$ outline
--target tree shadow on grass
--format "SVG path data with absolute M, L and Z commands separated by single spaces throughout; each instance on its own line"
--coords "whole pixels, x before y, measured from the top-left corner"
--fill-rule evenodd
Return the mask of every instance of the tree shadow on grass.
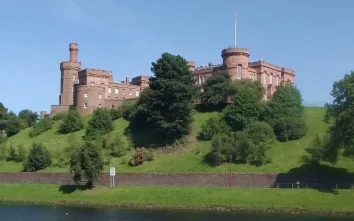
M 197 112 L 202 113 L 217 112 L 222 112 L 223 110 L 227 105 L 223 104 L 224 105 L 220 105 L 216 107 L 209 106 L 202 104 L 196 104 L 195 109 Z
M 62 185 L 60 186 L 58 191 L 64 194 L 70 194 L 76 191 L 85 191 L 90 189 L 85 185 Z M 90 188 L 92 189 L 95 187 Z
M 298 183 L 300 188 L 306 188 L 315 189 L 321 192 L 326 193 L 338 194 L 338 189 L 349 189 L 353 188 L 354 182 L 354 173 L 350 173 L 347 169 L 343 168 L 334 167 L 327 165 L 318 164 L 310 163 L 306 163 L 298 167 L 290 169 L 287 173 L 281 173 L 277 175 L 277 179 L 274 185 L 283 188 L 294 188 L 294 184 L 297 189 Z

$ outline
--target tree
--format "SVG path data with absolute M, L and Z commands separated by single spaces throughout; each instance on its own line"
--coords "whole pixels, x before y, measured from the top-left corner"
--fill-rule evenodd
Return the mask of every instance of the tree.
M 104 164 L 100 149 L 100 147 L 89 141 L 86 141 L 82 147 L 79 150 L 74 152 L 70 160 L 70 170 L 72 174 L 73 172 L 73 177 L 74 181 L 78 184 L 82 181 L 82 178 L 86 178 L 87 182 L 86 184 L 88 188 L 92 188 L 94 182 L 98 180 L 99 174 L 103 169 Z
M 260 115 L 260 104 L 258 101 L 258 96 L 253 88 L 241 87 L 238 91 L 234 97 L 234 102 L 229 106 L 224 109 L 223 114 L 223 118 L 234 131 L 240 131 L 244 129 L 251 123 L 254 121 L 257 121 Z
M 34 143 L 31 148 L 26 160 L 23 165 L 23 167 L 24 171 L 29 172 L 34 172 L 45 168 L 51 165 L 52 161 L 51 159 L 51 155 L 44 145 L 38 143 Z
M 93 117 L 89 120 L 88 125 L 86 129 L 86 133 L 85 138 L 88 139 L 93 139 L 104 134 L 108 133 L 113 130 L 113 124 L 112 117 L 110 112 L 104 109 L 100 108 L 97 108 L 93 113 Z
M 326 111 L 325 120 L 332 123 L 329 129 L 329 137 L 328 146 L 324 154 L 325 156 L 330 162 L 335 163 L 337 162 L 340 149 L 344 149 L 345 156 L 350 156 L 354 155 L 354 126 L 353 122 L 354 118 L 354 71 L 351 71 L 351 73 L 346 74 L 343 79 L 334 82 L 332 92 L 331 90 L 331 95 L 334 98 L 333 103 L 328 105 Z
M 7 113 L 8 109 L 6 108 L 2 102 L 0 102 L 0 120 L 5 120 L 6 118 Z
M 66 134 L 78 131 L 84 128 L 83 120 L 82 119 L 78 111 L 77 110 L 76 106 L 72 105 L 69 108 L 68 114 L 64 119 L 60 126 L 60 132 L 64 134 Z
M 16 134 L 20 131 L 22 127 L 20 119 L 12 112 L 11 112 L 7 114 L 7 119 L 5 125 L 5 131 L 7 136 L 12 136 Z
M 210 118 L 202 125 L 199 137 L 202 140 L 211 140 L 213 136 L 220 133 L 225 134 L 229 134 L 231 133 L 231 129 L 223 119 L 220 119 L 220 117 L 213 117 L 211 118 Z
M 189 69 L 187 65 L 187 61 L 179 55 L 175 56 L 168 53 L 163 53 L 161 57 L 157 61 L 152 63 L 151 71 L 156 75 L 150 78 L 149 82 L 150 90 L 149 94 L 144 103 L 149 116 L 147 122 L 152 123 L 157 130 L 163 135 L 168 142 L 172 142 L 190 133 L 190 131 L 193 118 L 192 113 L 194 109 L 194 102 L 196 98 L 196 88 L 193 84 L 193 74 Z
M 123 136 L 122 136 L 118 133 L 111 144 L 109 146 L 110 151 L 110 155 L 114 157 L 121 157 L 125 155 L 126 155 L 127 152 L 129 147 L 128 146 L 127 142 L 124 140 L 123 141 Z
M 25 128 L 30 127 L 32 127 L 38 119 L 39 117 L 37 113 L 38 112 L 34 112 L 28 109 L 23 109 L 25 110 L 21 110 L 18 115 L 19 118 L 24 121 L 25 125 Z
M 249 88 L 253 90 L 256 95 L 256 97 L 259 99 L 257 100 L 262 100 L 264 96 L 265 92 L 265 88 L 264 87 L 260 82 L 261 81 L 256 81 L 249 79 L 241 79 L 243 80 L 232 81 L 230 85 L 230 95 L 233 96 L 241 89 L 244 88 Z
M 30 131 L 29 136 L 33 138 L 33 137 L 37 136 L 42 133 L 46 131 L 51 129 L 53 124 L 53 123 L 52 119 L 46 117 L 41 119 L 38 122 L 33 125 L 33 129 Z
M 224 107 L 227 103 L 227 98 L 229 97 L 230 93 L 230 87 L 231 79 L 229 74 L 225 71 L 216 71 L 211 77 L 207 79 L 203 86 L 202 86 L 204 90 L 202 94 L 201 95 L 201 102 L 206 105 L 214 109 L 216 109 Z

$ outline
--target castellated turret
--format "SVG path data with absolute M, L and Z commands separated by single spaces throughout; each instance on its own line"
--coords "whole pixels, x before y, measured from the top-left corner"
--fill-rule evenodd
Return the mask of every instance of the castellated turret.
M 69 44 L 69 48 L 70 54 L 69 61 L 65 61 L 60 63 L 61 79 L 60 95 L 59 100 L 59 105 L 61 105 L 65 106 L 74 104 L 74 86 L 79 83 L 78 80 L 78 73 L 81 69 L 81 63 L 77 61 L 78 55 L 78 44 L 74 43 L 70 43 L 72 44 Z
M 246 77 L 248 68 L 249 54 L 248 49 L 242 48 L 233 47 L 229 47 L 229 48 L 222 50 L 222 54 L 221 54 L 223 61 L 223 65 L 226 67 L 231 78 L 233 80 L 241 79 Z

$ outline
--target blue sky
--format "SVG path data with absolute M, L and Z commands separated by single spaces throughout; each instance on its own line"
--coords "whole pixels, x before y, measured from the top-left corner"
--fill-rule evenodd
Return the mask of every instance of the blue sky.
M 333 82 L 341 78 L 354 68 L 354 19 L 352 12 L 354 1 L 344 0 L 339 3 L 335 1 L 315 1 L 299 0 L 295 1 L 265 0 L 175 0 L 171 1 L 157 0 L 32 0 L 3 0 L 0 4 L 0 65 L 0 101 L 16 112 L 28 108 L 36 111 L 45 110 L 50 111 L 50 104 L 58 104 L 60 77 L 59 63 L 69 59 L 68 43 L 75 42 L 79 44 L 79 59 L 85 68 L 92 68 L 112 70 L 115 80 L 124 80 L 125 76 L 152 75 L 150 71 L 151 64 L 164 52 L 179 54 L 189 60 L 193 60 L 198 64 L 221 63 L 221 49 L 233 44 L 234 11 L 238 13 L 238 46 L 248 48 L 251 54 L 250 61 L 259 59 L 296 70 L 295 83 L 302 93 L 304 101 L 312 103 L 324 102 L 331 99 L 330 93 Z

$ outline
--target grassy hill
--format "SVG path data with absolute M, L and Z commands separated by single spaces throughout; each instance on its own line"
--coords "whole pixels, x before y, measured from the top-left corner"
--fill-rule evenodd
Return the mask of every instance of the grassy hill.
M 230 169 L 228 164 L 216 167 L 210 166 L 203 161 L 204 155 L 210 152 L 210 142 L 199 141 L 195 138 L 200 130 L 202 124 L 209 118 L 216 115 L 216 112 L 206 113 L 197 112 L 195 115 L 195 120 L 193 124 L 192 142 L 188 147 L 171 153 L 159 154 L 154 161 L 144 162 L 142 166 L 133 167 L 129 166 L 128 162 L 133 151 L 131 151 L 125 156 L 121 158 L 114 158 L 111 163 L 115 166 L 117 172 L 130 172 L 187 173 L 228 173 Z M 303 168 L 300 161 L 301 157 L 306 154 L 305 149 L 311 140 L 314 134 L 326 132 L 328 126 L 322 120 L 326 109 L 317 107 L 308 107 L 305 109 L 306 117 L 306 121 L 309 129 L 307 135 L 299 140 L 282 143 L 276 142 L 269 151 L 268 154 L 271 158 L 272 162 L 263 166 L 259 167 L 248 165 L 232 165 L 232 171 L 240 173 L 271 173 L 302 172 L 308 168 Z M 8 143 L 19 144 L 23 144 L 26 148 L 30 148 L 33 142 L 41 142 L 49 149 L 53 156 L 54 162 L 63 154 L 63 149 L 68 146 L 68 141 L 69 137 L 73 138 L 80 142 L 83 134 L 84 136 L 84 130 L 76 132 L 71 135 L 62 135 L 57 133 L 60 121 L 56 121 L 52 129 L 34 138 L 28 136 L 31 128 L 25 129 L 13 137 L 9 138 Z M 348 171 L 354 173 L 354 161 L 351 159 L 342 158 L 334 168 L 327 165 L 323 165 L 317 168 L 309 168 L 313 171 L 318 172 L 330 172 L 335 173 Z M 22 163 L 0 161 L 0 172 L 19 172 L 22 168 Z M 115 130 L 107 135 L 111 139 L 118 133 L 122 134 L 129 123 L 123 119 L 115 120 Z M 68 172 L 68 167 L 62 168 L 53 166 L 38 172 Z M 83 118 L 86 125 L 90 116 Z M 151 139 L 147 135 L 145 139 Z

